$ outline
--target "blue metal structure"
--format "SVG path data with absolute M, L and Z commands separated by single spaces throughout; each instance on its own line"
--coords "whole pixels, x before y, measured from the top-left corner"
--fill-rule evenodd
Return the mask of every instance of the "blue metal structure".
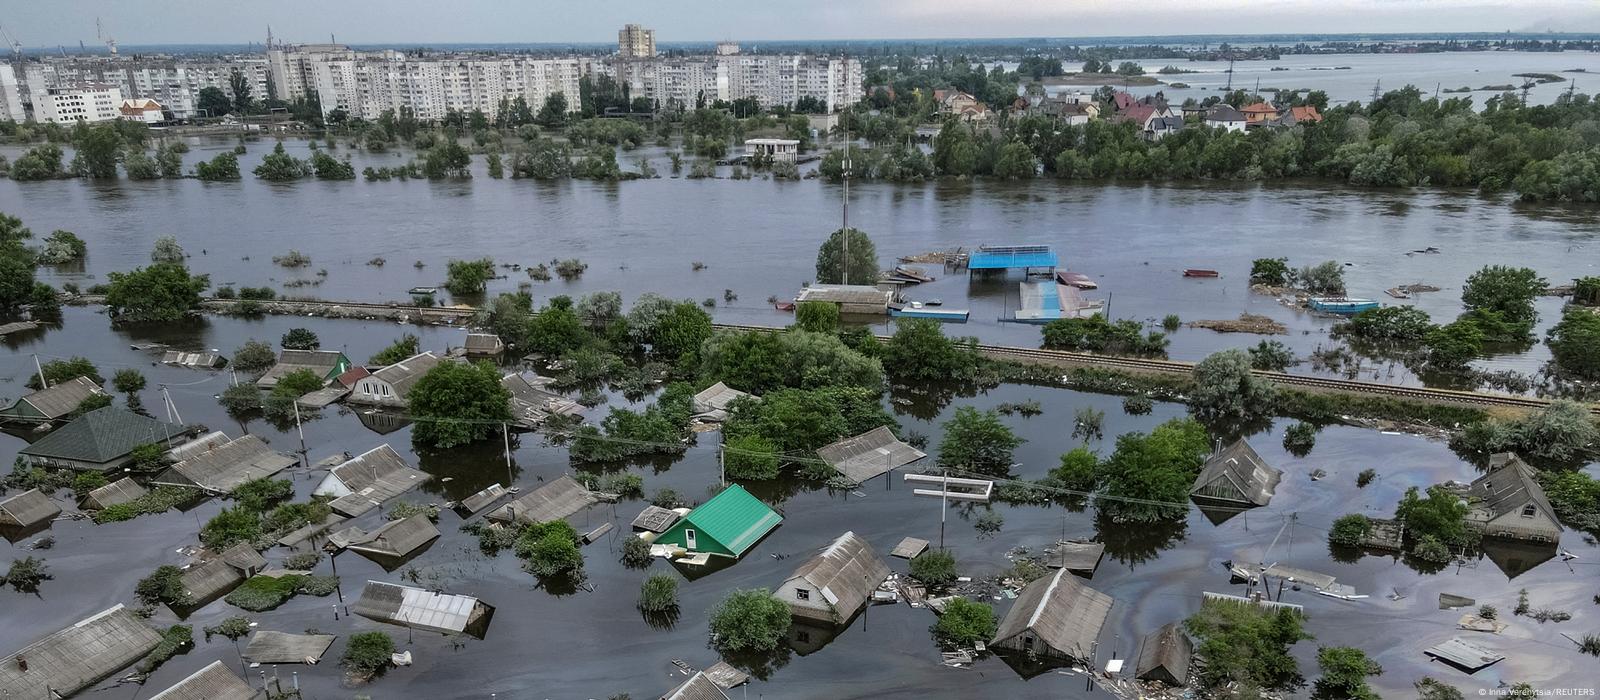
M 1053 269 L 1058 263 L 1058 256 L 1049 246 L 1039 245 L 1023 245 L 1021 246 L 980 246 L 977 251 L 970 254 L 967 266 L 969 270 L 982 270 L 1048 268 Z

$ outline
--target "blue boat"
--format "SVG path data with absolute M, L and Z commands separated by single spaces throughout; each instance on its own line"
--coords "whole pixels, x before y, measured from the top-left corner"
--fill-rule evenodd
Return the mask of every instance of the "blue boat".
M 1309 301 L 1310 308 L 1317 311 L 1345 315 L 1350 315 L 1365 311 L 1379 308 L 1380 304 L 1376 300 L 1344 297 L 1312 297 Z
M 913 303 L 891 305 L 890 312 L 891 317 L 932 319 L 942 321 L 964 323 L 968 320 L 969 311 L 964 309 L 953 309 L 931 308 L 924 303 L 912 302 Z

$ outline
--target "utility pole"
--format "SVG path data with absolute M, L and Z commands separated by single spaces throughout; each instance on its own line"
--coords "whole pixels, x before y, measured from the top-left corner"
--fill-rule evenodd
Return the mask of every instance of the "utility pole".
M 726 486 L 725 467 L 725 461 L 726 443 L 724 442 L 718 445 L 719 485 Z
M 845 285 L 849 285 L 849 271 L 848 242 L 849 238 L 848 215 L 849 181 L 850 176 L 852 139 L 848 123 L 846 127 L 842 177 L 842 210 L 841 241 L 842 247 L 841 258 L 841 282 Z M 848 61 L 848 56 L 846 52 L 844 60 Z
M 1371 102 L 1376 103 L 1379 99 L 1380 95 L 1381 79 L 1375 82 L 1372 94 Z
M 301 447 L 300 451 L 303 459 L 308 459 L 306 456 L 307 450 L 304 438 L 300 412 L 298 406 L 298 400 L 293 402 L 296 427 Z
M 511 453 L 509 447 L 509 433 L 507 424 L 503 422 L 502 427 L 504 450 L 504 455 L 507 471 L 507 483 L 506 485 L 509 489 L 513 484 L 513 474 L 511 458 Z
M 941 491 L 941 513 L 940 536 L 940 548 L 942 552 L 945 548 L 945 529 L 948 489 L 948 468 L 942 470 L 943 479 L 943 483 Z
M 37 354 L 33 354 L 32 356 L 36 366 L 36 370 L 40 380 L 41 390 L 48 388 L 50 386 L 42 370 L 42 367 L 38 359 Z

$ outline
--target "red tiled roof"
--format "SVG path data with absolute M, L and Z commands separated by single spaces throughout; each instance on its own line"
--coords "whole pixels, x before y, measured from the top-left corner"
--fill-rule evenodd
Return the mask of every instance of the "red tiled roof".
M 364 367 L 357 365 L 339 375 L 336 380 L 339 384 L 347 388 L 351 388 L 363 378 L 371 375 L 371 372 Z
M 1296 122 L 1320 122 L 1323 118 L 1314 105 L 1290 107 L 1290 112 Z
M 1249 105 L 1240 110 L 1245 113 L 1266 113 L 1275 114 L 1278 110 L 1268 102 L 1262 102 Z

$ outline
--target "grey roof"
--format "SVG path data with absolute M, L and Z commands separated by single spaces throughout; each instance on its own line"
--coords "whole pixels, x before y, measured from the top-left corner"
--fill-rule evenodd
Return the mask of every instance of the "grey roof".
M 82 507 L 88 509 L 101 509 L 114 505 L 129 503 L 143 497 L 148 491 L 128 476 L 93 490 L 85 497 Z
M 740 398 L 753 396 L 751 394 L 734 389 L 719 381 L 706 389 L 696 394 L 693 398 L 693 412 L 698 413 L 706 413 L 717 410 L 726 411 L 733 401 Z
M 335 635 L 311 634 L 302 635 L 275 631 L 263 630 L 255 633 L 247 644 L 243 656 L 251 662 L 267 664 L 282 664 L 315 662 L 320 660 L 335 639 Z
M 598 497 L 569 476 L 564 475 L 492 512 L 486 518 L 502 522 L 513 521 L 513 512 L 516 520 L 528 523 L 539 523 L 562 519 L 579 512 L 598 501 Z
M 1282 476 L 1281 472 L 1267 465 L 1245 440 L 1238 439 L 1208 459 L 1190 491 L 1191 495 L 1207 499 L 1257 506 L 1265 506 L 1269 503 Z
M 161 362 L 165 364 L 201 368 L 217 368 L 226 364 L 226 359 L 219 355 L 212 353 L 179 351 L 175 350 L 168 350 L 163 355 Z
M 359 599 L 352 608 L 353 612 L 377 621 L 445 633 L 459 633 L 468 631 L 493 612 L 493 608 L 473 597 L 440 593 L 418 588 L 369 580 Z
M 750 676 L 725 661 L 719 661 L 711 666 L 704 669 L 703 673 L 717 686 L 726 690 L 736 687 L 748 681 Z
M 1465 640 L 1458 636 L 1424 650 L 1424 654 L 1443 660 L 1468 671 L 1473 672 L 1502 660 L 1504 656 L 1486 648 Z
M 150 700 L 252 700 L 260 696 L 257 690 L 252 687 L 229 669 L 222 661 L 215 661 L 205 667 L 165 690 L 151 696 Z
M 213 493 L 227 493 L 252 480 L 269 477 L 295 464 L 296 459 L 274 451 L 258 436 L 246 435 L 196 454 L 172 465 L 154 480 L 160 484 L 200 488 Z
M 579 404 L 558 394 L 535 385 L 520 373 L 512 373 L 502 377 L 501 384 L 511 395 L 511 406 L 513 414 L 520 422 L 536 425 L 552 415 L 569 415 L 582 412 L 584 408 Z
M 181 461 L 187 459 L 218 446 L 228 443 L 232 440 L 227 434 L 221 431 L 214 431 L 184 442 L 168 450 L 167 455 L 173 462 Z
M 470 354 L 498 354 L 504 350 L 505 345 L 498 335 L 482 333 L 469 333 L 466 337 L 463 348 Z
M 1030 629 L 1048 646 L 1061 654 L 1082 659 L 1089 658 L 1094 643 L 1098 638 L 1113 603 L 1112 598 L 1081 583 L 1063 568 L 1051 576 L 1036 580 L 1025 587 L 999 626 L 993 643 L 998 644 Z
M 1531 502 L 1553 522 L 1558 521 L 1546 494 L 1537 480 L 1538 471 L 1511 452 L 1492 455 L 1488 473 L 1472 482 L 1468 494 L 1474 501 L 1474 507 L 1485 511 L 1489 520 L 1509 513 L 1518 511 Z
M 1164 117 L 1158 117 L 1153 120 L 1150 125 L 1152 129 L 1159 129 L 1181 130 L 1184 126 L 1184 119 L 1180 116 L 1168 116 Z
M 373 372 L 372 376 L 389 384 L 397 396 L 403 398 L 412 386 L 424 375 L 442 360 L 430 352 L 423 352 L 416 355 Z
M 1054 568 L 1059 568 L 1074 572 L 1085 572 L 1092 574 L 1097 568 L 1103 556 L 1106 544 L 1098 542 L 1063 541 L 1047 549 L 1047 564 Z
M 1226 103 L 1220 103 L 1213 106 L 1206 111 L 1205 121 L 1238 122 L 1246 121 L 1244 114 L 1237 109 Z
M 393 448 L 384 444 L 332 468 L 329 477 L 316 489 L 315 494 L 337 496 L 329 505 L 333 510 L 349 517 L 356 517 L 374 508 L 380 503 L 401 494 L 430 479 L 430 475 L 409 466 Z
M 298 350 L 286 349 L 281 351 L 277 363 L 257 380 L 257 385 L 265 388 L 275 386 L 281 378 L 293 372 L 303 369 L 311 370 L 320 377 L 324 377 L 338 367 L 343 354 L 339 351 L 321 350 Z
M 796 569 L 789 580 L 802 579 L 810 583 L 833 608 L 842 621 L 851 615 L 868 600 L 875 588 L 890 574 L 890 569 L 874 551 L 869 543 L 848 530 L 816 555 Z
M 61 697 L 69 696 L 126 667 L 146 654 L 159 643 L 161 635 L 119 604 L 47 636 L 0 661 L 0 697 L 46 700 L 52 690 Z M 20 671 L 17 658 L 24 657 L 28 668 L 26 672 Z
M 32 489 L 0 501 L 0 525 L 7 525 L 23 527 L 29 527 L 53 518 L 61 512 L 61 508 L 48 497 L 37 489 Z
M 929 542 L 923 539 L 910 537 L 906 537 L 897 544 L 891 552 L 891 556 L 907 559 L 912 559 L 919 555 L 928 548 Z
M 267 562 L 251 545 L 241 543 L 215 556 L 193 565 L 184 570 L 180 577 L 187 604 L 202 604 L 226 593 L 266 567 Z
M 322 408 L 335 402 L 347 395 L 351 390 L 347 387 L 336 383 L 336 384 L 308 393 L 296 399 L 296 403 L 303 408 Z
M 0 336 L 4 336 L 13 333 L 28 330 L 32 330 L 39 327 L 38 323 L 30 321 L 17 321 L 0 325 Z
M 662 696 L 661 700 L 729 700 L 728 694 L 703 672 L 696 672 L 690 678 L 670 692 Z
M 1191 641 L 1184 632 L 1180 623 L 1172 622 L 1163 626 L 1143 639 L 1135 667 L 1135 678 L 1142 680 L 1156 680 L 1180 686 L 1186 684 L 1193 647 Z
M 632 528 L 658 533 L 663 533 L 673 525 L 681 516 L 673 510 L 649 504 L 632 522 Z
M 832 443 L 817 450 L 818 456 L 853 481 L 861 483 L 900 467 L 917 461 L 925 457 L 925 453 L 897 439 L 887 426 L 881 426 L 868 432 Z
M 7 413 L 25 401 L 46 418 L 59 418 L 72 412 L 86 399 L 92 396 L 105 394 L 104 390 L 92 380 L 86 377 L 78 377 L 21 397 L 16 403 L 6 409 Z
M 844 304 L 877 305 L 887 306 L 893 294 L 891 291 L 881 290 L 873 286 L 859 285 L 815 284 L 802 289 L 797 296 L 797 302 L 818 301 Z
M 420 513 L 406 518 L 392 521 L 360 538 L 350 541 L 347 548 L 360 552 L 374 555 L 398 558 L 407 556 L 440 536 L 440 532 L 426 514 Z
M 470 515 L 474 515 L 495 502 L 507 493 L 507 489 L 499 483 L 495 483 L 476 493 L 461 500 L 457 505 L 457 509 Z
M 85 414 L 20 451 L 19 454 L 97 464 L 105 464 L 125 456 L 135 447 L 144 443 L 161 443 L 184 432 L 184 428 L 140 415 L 118 407 L 107 406 Z

